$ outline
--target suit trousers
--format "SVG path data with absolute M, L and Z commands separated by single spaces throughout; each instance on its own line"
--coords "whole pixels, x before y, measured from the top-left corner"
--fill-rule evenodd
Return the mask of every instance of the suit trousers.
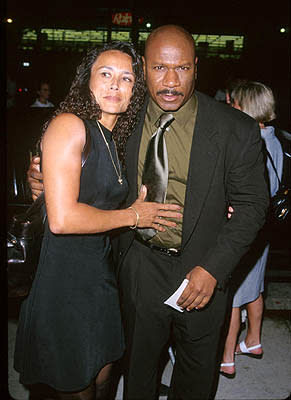
M 121 292 L 121 302 L 126 341 L 126 346 L 124 372 L 124 399 L 131 400 L 152 400 L 158 398 L 159 376 L 159 365 L 161 356 L 170 339 L 176 352 L 169 398 L 177 400 L 190 400 L 201 399 L 205 400 L 210 397 L 211 389 L 218 364 L 217 353 L 220 336 L 221 328 L 224 321 L 227 297 L 226 293 L 216 290 L 210 303 L 204 310 L 196 310 L 180 312 L 164 304 L 165 300 L 176 290 L 186 275 L 185 270 L 181 264 L 181 256 L 174 257 L 149 248 L 138 242 L 134 241 L 125 258 L 119 274 L 119 281 Z M 194 267 L 189 265 L 188 272 Z

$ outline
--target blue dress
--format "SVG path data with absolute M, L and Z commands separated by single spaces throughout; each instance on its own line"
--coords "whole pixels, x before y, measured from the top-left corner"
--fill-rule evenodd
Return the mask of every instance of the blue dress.
M 269 244 L 265 244 L 265 246 L 261 247 L 262 242 L 257 247 L 253 247 L 249 253 L 243 258 L 242 262 L 249 271 L 245 278 L 238 288 L 234 295 L 232 307 L 240 307 L 257 299 L 264 290 L 264 279 L 269 250 Z M 274 127 L 269 126 L 261 130 L 261 135 L 267 149 L 273 160 L 280 179 L 281 179 L 283 167 L 283 153 L 281 145 L 275 134 Z M 272 197 L 277 192 L 279 185 L 276 175 L 269 159 L 267 159 L 267 168 L 269 180 L 270 194 Z M 234 275 L 236 280 L 243 268 L 238 267 L 238 271 Z M 252 260 L 256 260 L 254 264 L 250 264 Z
M 124 350 L 124 340 L 120 313 L 119 296 L 111 253 L 110 237 L 108 233 L 75 235 L 54 235 L 46 224 L 41 254 L 36 276 L 30 293 L 22 305 L 17 333 L 15 355 L 15 368 L 20 374 L 20 381 L 25 384 L 43 383 L 61 391 L 80 391 L 89 385 L 103 366 L 120 358 Z M 128 184 L 123 175 L 123 185 L 120 185 L 106 146 L 95 121 L 85 121 L 90 130 L 91 140 L 90 153 L 81 174 L 79 201 L 104 210 L 117 209 L 127 196 Z M 110 132 L 103 126 L 103 131 L 109 143 L 112 155 L 117 164 L 114 145 Z

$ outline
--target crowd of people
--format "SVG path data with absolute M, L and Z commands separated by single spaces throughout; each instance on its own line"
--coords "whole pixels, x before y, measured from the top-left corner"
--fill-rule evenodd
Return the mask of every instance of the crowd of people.
M 193 37 L 182 27 L 175 25 L 164 25 L 152 31 L 146 42 L 144 57 L 139 56 L 131 44 L 124 42 L 112 42 L 99 49 L 93 49 L 81 61 L 67 96 L 44 127 L 41 143 L 42 151 L 40 172 L 40 157 L 34 157 L 29 168 L 28 177 L 34 200 L 44 190 L 47 218 L 39 265 L 31 291 L 22 304 L 16 342 L 15 365 L 22 383 L 32 385 L 40 382 L 53 389 L 57 399 L 112 399 L 112 369 L 116 361 L 122 359 L 122 373 L 124 377 L 124 400 L 157 399 L 159 390 L 159 365 L 162 352 L 170 344 L 174 350 L 175 360 L 169 394 L 171 400 L 213 399 L 215 378 L 219 372 L 230 378 L 235 376 L 235 355 L 245 355 L 260 358 L 263 354 L 260 333 L 262 323 L 264 276 L 268 249 L 264 229 L 270 196 L 278 190 L 266 148 L 272 158 L 281 177 L 283 166 L 283 153 L 270 122 L 275 119 L 275 104 L 272 90 L 262 83 L 240 79 L 233 85 L 224 104 L 196 90 L 197 64 Z M 240 322 L 240 309 L 243 305 L 247 307 L 249 325 L 245 340 L 237 344 Z M 227 325 L 228 329 L 222 360 L 218 359 L 221 336 Z M 85 165 L 81 166 L 82 152 L 90 137 L 90 151 Z M 184 283 L 171 306 L 164 303 Z M 166 190 L 156 196 L 164 181 Z M 230 301 L 232 305 L 231 316 L 226 315 Z

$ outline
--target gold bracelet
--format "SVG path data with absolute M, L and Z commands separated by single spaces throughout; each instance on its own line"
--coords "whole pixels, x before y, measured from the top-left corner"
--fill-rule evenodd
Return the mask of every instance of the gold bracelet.
M 136 221 L 135 225 L 131 226 L 128 227 L 131 229 L 136 229 L 139 221 L 139 215 L 135 208 L 131 206 L 132 207 L 127 208 L 130 209 L 131 209 L 135 212 L 136 216 Z

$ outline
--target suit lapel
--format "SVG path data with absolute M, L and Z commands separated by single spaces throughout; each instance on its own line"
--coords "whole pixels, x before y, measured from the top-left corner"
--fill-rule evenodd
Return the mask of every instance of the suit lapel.
M 203 208 L 204 202 L 214 175 L 217 159 L 220 151 L 216 139 L 217 133 L 214 125 L 211 120 L 211 114 L 207 106 L 207 101 L 198 94 L 198 109 L 191 150 L 186 193 L 183 222 L 182 248 L 186 245 L 199 219 L 200 214 Z

